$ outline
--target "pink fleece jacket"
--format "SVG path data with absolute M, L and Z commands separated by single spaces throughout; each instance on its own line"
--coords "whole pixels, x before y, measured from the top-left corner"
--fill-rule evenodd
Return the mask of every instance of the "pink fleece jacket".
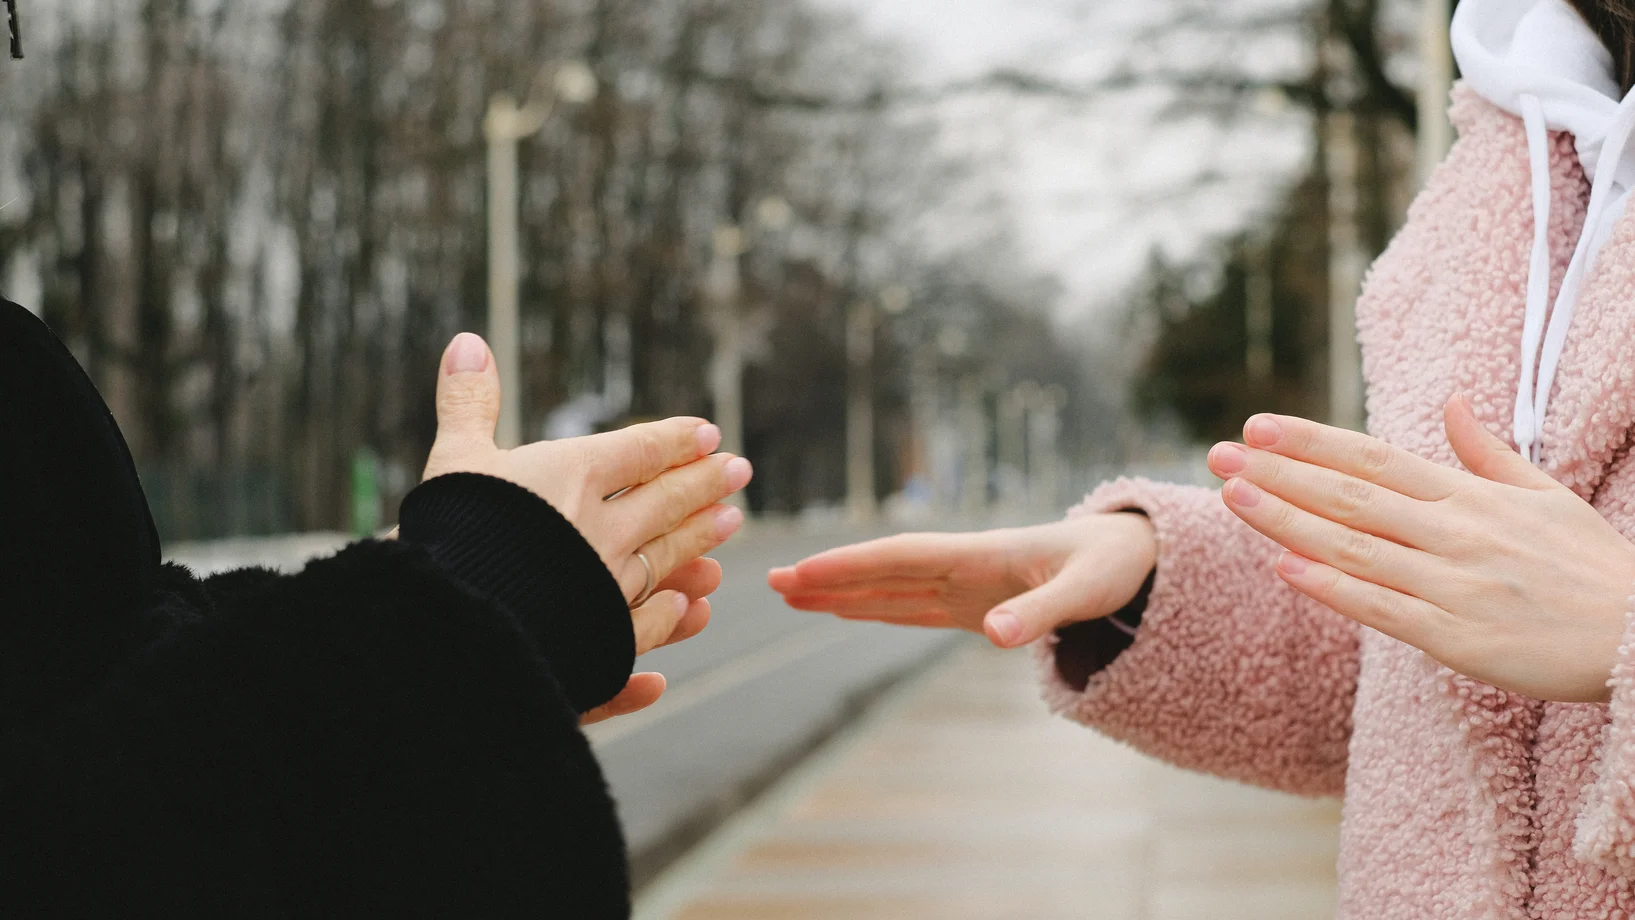
M 1635 910 L 1635 637 L 1621 648 L 1610 705 L 1539 703 L 1455 674 L 1416 649 L 1354 624 L 1287 588 L 1272 571 L 1278 549 L 1232 516 L 1214 490 L 1121 479 L 1096 491 L 1075 513 L 1139 508 L 1153 520 L 1161 543 L 1156 581 L 1135 642 L 1078 693 L 1055 672 L 1052 639 L 1039 647 L 1048 702 L 1062 714 L 1178 765 L 1305 796 L 1344 794 L 1340 879 L 1342 919 L 1630 917 Z M 1491 431 L 1510 432 L 1533 227 L 1527 149 L 1521 122 L 1461 87 L 1451 111 L 1461 139 L 1410 210 L 1408 222 L 1369 275 L 1357 310 L 1372 434 L 1439 463 L 1457 465 L 1441 426 L 1441 407 L 1454 392 L 1466 392 Z M 1555 387 L 1543 441 L 1545 468 L 1635 540 L 1635 464 L 1630 448 L 1635 405 L 1635 218 L 1622 217 L 1582 295 Z M 1589 191 L 1569 136 L 1555 135 L 1551 149 L 1553 285 L 1559 285 L 1584 216 Z

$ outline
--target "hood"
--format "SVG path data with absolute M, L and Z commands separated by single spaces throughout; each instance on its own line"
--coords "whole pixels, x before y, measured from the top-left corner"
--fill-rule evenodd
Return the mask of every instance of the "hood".
M 105 402 L 72 355 L 42 321 L 18 305 L 0 298 L 0 545 L 6 547 L 0 569 L 0 630 L 49 628 L 36 619 L 50 618 L 65 626 L 81 617 L 114 616 L 151 591 L 160 568 L 159 540 L 129 450 Z

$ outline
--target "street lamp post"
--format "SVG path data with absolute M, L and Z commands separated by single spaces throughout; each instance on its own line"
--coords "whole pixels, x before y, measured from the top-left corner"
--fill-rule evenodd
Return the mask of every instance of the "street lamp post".
M 847 356 L 848 360 L 847 428 L 847 452 L 848 512 L 853 521 L 861 523 L 872 520 L 876 514 L 874 447 L 873 366 L 876 322 L 873 300 L 858 297 L 848 308 Z
M 520 105 L 510 93 L 497 93 L 492 97 L 483 124 L 488 153 L 489 269 L 488 337 L 498 368 L 503 396 L 495 441 L 502 447 L 515 447 L 522 442 L 521 421 L 524 395 L 520 387 L 519 270 L 519 221 L 518 142 L 543 129 L 557 99 L 576 104 L 590 101 L 598 91 L 595 76 L 585 64 L 572 61 L 558 69 L 549 91 L 541 97 L 537 86 L 527 102 Z
M 1330 110 L 1324 115 L 1322 150 L 1327 187 L 1329 262 L 1329 423 L 1338 427 L 1361 431 L 1365 418 L 1360 356 L 1355 325 L 1355 305 L 1367 263 L 1359 223 L 1359 147 L 1356 116 L 1350 109 L 1357 93 L 1352 52 L 1332 36 L 1325 43 L 1322 50 L 1329 75 Z
M 742 382 L 744 364 L 742 319 L 738 311 L 742 285 L 740 258 L 745 251 L 744 232 L 734 224 L 717 228 L 713 242 L 713 256 L 706 282 L 706 295 L 709 301 L 715 344 L 709 367 L 708 376 L 714 408 L 714 422 L 722 432 L 721 450 L 741 454 L 744 449 L 744 420 Z
M 1418 179 L 1421 186 L 1447 153 L 1452 143 L 1452 128 L 1447 115 L 1452 79 L 1453 62 L 1450 44 L 1450 0 L 1426 0 L 1422 9 L 1421 32 L 1421 76 L 1418 94 Z
M 981 376 L 975 373 L 968 373 L 960 379 L 959 421 L 962 444 L 963 473 L 960 494 L 960 510 L 967 515 L 979 513 L 987 507 L 989 474 L 988 459 L 989 425 L 985 405 L 985 385 Z

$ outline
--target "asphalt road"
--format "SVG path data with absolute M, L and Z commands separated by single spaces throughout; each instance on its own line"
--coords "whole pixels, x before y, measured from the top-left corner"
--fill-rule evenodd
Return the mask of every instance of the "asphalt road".
M 713 555 L 723 563 L 727 576 L 713 600 L 714 615 L 710 629 L 692 641 L 650 653 L 638 666 L 664 673 L 671 683 L 665 698 L 647 711 L 592 727 L 589 732 L 621 810 L 637 884 L 654 874 L 845 721 L 878 690 L 924 664 L 959 638 L 948 633 L 861 624 L 791 610 L 765 585 L 765 571 L 828 547 L 884 532 L 844 528 L 810 531 L 783 524 L 753 523 L 745 534 Z

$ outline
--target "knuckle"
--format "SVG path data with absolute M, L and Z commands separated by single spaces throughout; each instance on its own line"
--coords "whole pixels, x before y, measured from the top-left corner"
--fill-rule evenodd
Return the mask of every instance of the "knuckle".
M 1314 598 L 1321 602 L 1332 606 L 1338 601 L 1342 576 L 1338 571 L 1330 568 L 1323 575 L 1313 594 Z
M 712 549 L 721 542 L 718 537 L 716 515 L 711 513 L 699 514 L 689 530 L 689 551 L 685 558 L 692 558 Z
M 641 551 L 648 559 L 653 568 L 655 579 L 663 582 L 678 566 L 680 557 L 675 546 L 676 534 L 673 533 L 650 542 L 642 547 Z M 640 573 L 645 578 L 645 572 Z
M 459 419 L 484 416 L 496 408 L 493 401 L 485 394 L 466 387 L 457 387 L 445 392 L 440 399 L 440 406 L 444 415 Z
M 633 551 L 640 542 L 636 524 L 623 515 L 610 515 L 605 528 L 607 545 L 613 546 L 620 555 Z
M 1369 535 L 1355 530 L 1346 530 L 1339 539 L 1337 550 L 1337 556 L 1344 565 L 1359 570 L 1369 570 L 1377 562 L 1379 554 L 1379 540 Z
M 1279 502 L 1270 514 L 1270 528 L 1280 534 L 1289 534 L 1295 531 L 1298 525 L 1298 520 L 1294 506 L 1285 503 Z
M 1371 439 L 1364 442 L 1358 452 L 1359 469 L 1368 477 L 1376 477 L 1386 474 L 1391 468 L 1394 461 L 1394 453 L 1392 448 L 1384 442 Z
M 650 429 L 640 433 L 637 438 L 637 450 L 641 468 L 646 476 L 656 476 L 667 468 L 662 443 L 659 437 Z
M 1371 597 L 1364 605 L 1366 614 L 1372 623 L 1393 633 L 1400 632 L 1402 626 L 1410 621 L 1410 612 L 1407 604 L 1401 596 L 1392 592 Z
M 1300 420 L 1295 420 L 1284 423 L 1285 436 L 1293 451 L 1301 455 L 1309 455 L 1312 450 L 1318 446 L 1319 430 L 1316 425 Z
M 1341 477 L 1331 492 L 1334 508 L 1341 516 L 1352 519 L 1362 517 L 1370 510 L 1375 500 L 1375 492 L 1368 482 L 1350 477 Z
M 672 525 L 686 515 L 691 503 L 691 490 L 681 476 L 664 476 L 655 481 L 665 510 L 665 517 Z
M 1452 558 L 1468 558 L 1478 553 L 1484 542 L 1485 532 L 1467 523 L 1460 522 L 1441 526 L 1436 532 L 1435 538 L 1438 551 L 1443 554 Z

